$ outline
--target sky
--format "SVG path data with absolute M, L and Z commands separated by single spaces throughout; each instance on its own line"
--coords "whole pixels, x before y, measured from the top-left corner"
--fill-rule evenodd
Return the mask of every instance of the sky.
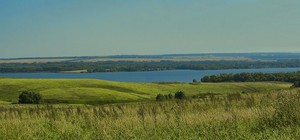
M 227 53 L 250 52 L 300 52 L 300 0 L 0 0 L 0 58 L 29 57 L 83 56 L 129 55 L 134 54 L 142 55 L 147 54 L 171 54 L 194 53 Z

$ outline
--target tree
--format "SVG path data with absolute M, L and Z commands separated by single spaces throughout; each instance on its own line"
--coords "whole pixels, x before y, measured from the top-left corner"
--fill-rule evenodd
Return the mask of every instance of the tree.
M 39 93 L 31 91 L 24 91 L 20 94 L 19 99 L 19 103 L 22 104 L 39 104 L 41 102 L 42 98 L 42 97 Z
M 175 99 L 185 99 L 186 97 L 185 93 L 183 91 L 179 91 L 175 93 Z

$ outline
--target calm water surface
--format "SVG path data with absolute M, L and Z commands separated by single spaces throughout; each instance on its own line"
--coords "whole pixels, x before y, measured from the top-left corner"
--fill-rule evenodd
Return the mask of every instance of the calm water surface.
M 117 72 L 95 73 L 0 73 L 0 77 L 21 78 L 88 78 L 108 80 L 126 82 L 190 82 L 194 79 L 200 80 L 203 76 L 208 75 L 226 73 L 230 73 L 253 72 L 261 72 L 265 73 L 282 72 L 291 72 L 300 71 L 300 68 L 268 68 L 264 69 L 241 69 L 219 70 L 179 70 L 159 71 L 137 72 Z

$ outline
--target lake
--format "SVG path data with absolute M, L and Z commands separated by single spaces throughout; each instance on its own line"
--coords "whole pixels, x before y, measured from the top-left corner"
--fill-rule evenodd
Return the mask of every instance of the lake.
M 300 71 L 300 68 L 265 68 L 263 69 L 240 69 L 218 70 L 179 70 L 157 71 L 135 72 L 116 72 L 94 73 L 0 73 L 0 77 L 21 78 L 88 78 L 108 80 L 114 81 L 129 82 L 190 82 L 194 79 L 200 80 L 203 76 L 208 75 L 226 73 L 230 73 L 253 72 L 261 72 L 265 73 L 284 72 L 291 72 Z

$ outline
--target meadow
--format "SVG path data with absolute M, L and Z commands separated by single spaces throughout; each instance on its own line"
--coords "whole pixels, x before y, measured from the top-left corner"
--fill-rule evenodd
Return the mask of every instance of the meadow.
M 22 79 L 0 78 L 0 140 L 7 140 L 16 139 L 33 140 L 46 139 L 57 140 L 62 139 L 83 140 L 100 139 L 98 140 L 117 139 L 186 139 L 300 139 L 300 90 L 296 88 L 291 88 L 292 83 L 264 82 L 198 83 L 140 83 L 118 82 L 88 79 Z M 43 103 L 38 105 L 22 104 L 12 104 L 17 102 L 20 92 L 25 90 L 35 91 L 41 93 L 44 99 Z M 154 101 L 157 93 L 164 94 L 174 93 L 178 91 L 184 91 L 188 98 L 183 100 L 173 99 L 162 101 Z
M 290 83 L 266 82 L 224 83 L 140 83 L 118 82 L 90 79 L 22 79 L 4 78 L 0 78 L 0 103 L 18 103 L 18 97 L 23 90 L 38 92 L 43 95 L 44 103 L 56 103 L 79 104 L 101 104 L 112 103 L 129 102 L 154 101 L 156 94 L 173 94 L 178 91 L 184 91 L 188 97 L 194 97 L 208 95 L 218 95 L 222 96 L 227 94 L 236 93 L 265 93 L 276 90 L 289 89 L 292 84 Z
M 53 140 L 60 139 L 84 140 L 97 139 L 151 139 L 155 140 L 160 139 L 248 139 L 300 139 L 300 92 L 296 89 L 290 90 L 275 91 L 268 94 L 230 94 L 221 97 L 211 96 L 203 98 L 157 102 L 101 105 L 55 105 L 51 104 L 43 105 L 0 105 L 0 139 L 4 140 L 17 139 L 29 139 L 27 140 L 49 139 Z

